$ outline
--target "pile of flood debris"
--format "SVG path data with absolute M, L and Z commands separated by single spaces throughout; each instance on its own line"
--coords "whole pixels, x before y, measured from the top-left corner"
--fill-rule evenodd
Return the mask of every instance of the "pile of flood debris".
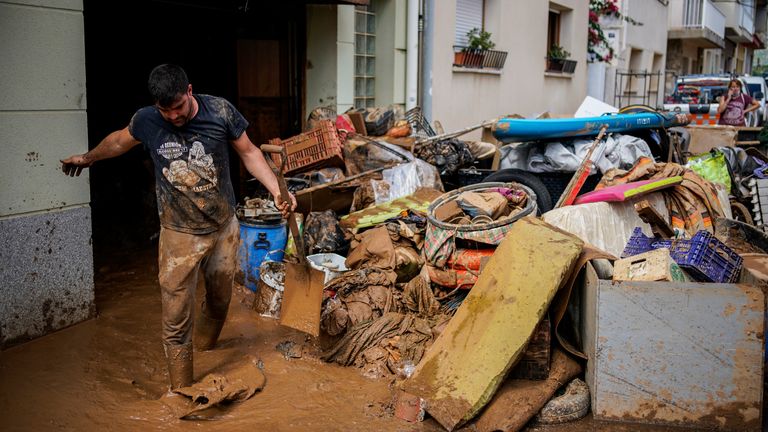
M 734 206 L 762 208 L 762 171 L 768 160 L 759 149 L 716 147 L 696 158 L 686 156 L 690 138 L 682 128 L 621 129 L 587 146 L 598 133 L 577 137 L 490 144 L 457 139 L 474 127 L 451 133 L 436 132 L 418 109 L 405 113 L 389 107 L 350 111 L 340 115 L 326 109 L 314 110 L 305 134 L 269 143 L 284 146 L 289 160 L 283 171 L 299 204 L 297 214 L 308 261 L 325 275 L 319 324 L 321 360 L 357 368 L 370 379 L 394 379 L 394 415 L 413 423 L 430 416 L 449 431 L 471 423 L 476 430 L 519 430 L 530 422 L 553 423 L 579 419 L 591 410 L 595 419 L 647 422 L 735 430 L 759 430 L 761 423 L 764 361 L 765 290 L 768 272 L 768 241 L 759 218 L 747 220 Z M 286 283 L 280 261 L 296 254 L 296 245 L 266 199 L 247 199 L 238 210 L 242 238 L 263 239 L 241 244 L 242 281 L 252 294 L 252 306 L 264 316 L 278 319 Z M 553 187 L 545 172 L 557 169 L 566 180 L 581 172 L 591 176 Z M 468 169 L 492 175 L 488 182 L 476 174 L 463 183 L 455 179 Z M 572 205 L 551 206 L 565 192 L 578 196 Z M 517 174 L 510 182 L 498 174 Z M 500 139 L 514 134 L 505 128 Z

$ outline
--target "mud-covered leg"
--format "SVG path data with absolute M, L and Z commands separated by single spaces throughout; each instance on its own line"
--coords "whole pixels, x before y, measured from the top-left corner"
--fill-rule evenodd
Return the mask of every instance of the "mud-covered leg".
M 220 229 L 215 243 L 209 255 L 203 260 L 203 273 L 205 281 L 206 294 L 201 309 L 201 316 L 196 320 L 195 341 L 196 349 L 202 351 L 211 349 L 215 346 L 225 321 L 230 303 L 234 274 L 237 262 L 237 246 L 239 238 L 239 225 L 234 216 L 230 223 Z
M 210 238 L 178 232 L 162 228 L 159 240 L 159 281 L 161 289 L 162 307 L 162 336 L 169 374 L 171 389 L 188 386 L 193 383 L 192 329 L 194 317 L 194 299 L 200 262 L 213 243 Z

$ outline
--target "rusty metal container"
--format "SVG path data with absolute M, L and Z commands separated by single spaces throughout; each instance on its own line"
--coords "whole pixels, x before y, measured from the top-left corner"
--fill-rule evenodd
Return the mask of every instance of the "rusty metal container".
M 599 280 L 592 269 L 588 268 L 583 294 L 583 322 L 584 348 L 589 358 L 586 377 L 591 391 L 594 419 L 629 421 L 644 423 L 678 425 L 700 429 L 744 431 L 761 429 L 763 386 L 764 324 L 764 299 L 760 289 L 750 285 L 674 282 L 645 282 L 635 281 L 615 282 Z

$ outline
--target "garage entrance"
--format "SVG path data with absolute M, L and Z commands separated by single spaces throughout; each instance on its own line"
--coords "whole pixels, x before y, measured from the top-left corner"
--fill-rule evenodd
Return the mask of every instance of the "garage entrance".
M 126 127 L 135 110 L 152 103 L 146 89 L 146 81 L 151 68 L 162 63 L 176 63 L 185 68 L 195 92 L 223 96 L 237 106 L 251 124 L 247 131 L 254 144 L 266 143 L 269 138 L 291 136 L 301 131 L 306 36 L 305 30 L 306 5 L 302 2 L 273 2 L 238 0 L 195 0 L 191 1 L 131 0 L 109 1 L 85 0 L 84 9 L 89 148 L 94 148 L 109 132 Z M 143 148 L 137 147 L 124 156 L 100 162 L 91 168 L 91 191 L 93 223 L 94 255 L 97 267 L 100 254 L 112 248 L 130 249 L 148 247 L 159 231 L 151 161 Z M 239 200 L 246 194 L 245 181 L 249 176 L 232 151 L 232 181 Z

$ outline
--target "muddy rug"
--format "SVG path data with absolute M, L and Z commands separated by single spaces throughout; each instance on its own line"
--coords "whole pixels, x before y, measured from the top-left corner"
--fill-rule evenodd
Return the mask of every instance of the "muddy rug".
M 263 389 L 266 383 L 266 379 L 259 360 L 249 357 L 237 364 L 227 367 L 218 373 L 212 373 L 206 376 L 200 381 L 190 386 L 177 389 L 172 393 L 167 394 L 161 398 L 161 402 L 167 406 L 177 418 L 183 419 L 196 418 L 207 418 L 205 411 L 215 406 L 224 405 L 234 402 L 245 401 Z

